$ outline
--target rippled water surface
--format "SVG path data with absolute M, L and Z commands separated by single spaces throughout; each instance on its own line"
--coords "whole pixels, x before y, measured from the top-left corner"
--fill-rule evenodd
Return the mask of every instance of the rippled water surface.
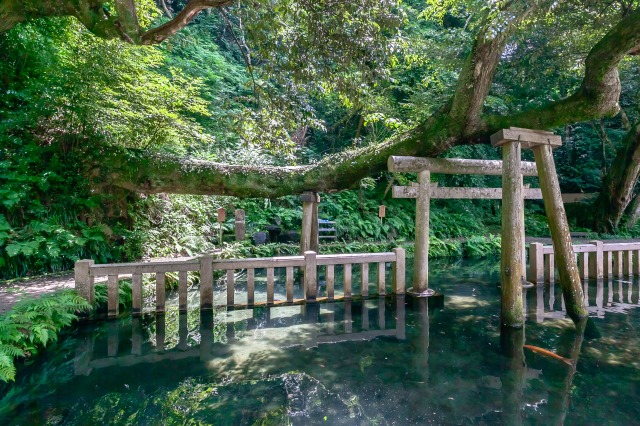
M 577 327 L 565 317 L 558 284 L 525 289 L 527 322 L 524 330 L 500 333 L 497 261 L 486 262 L 432 262 L 431 286 L 445 295 L 443 307 L 402 298 L 375 299 L 302 306 L 288 306 L 201 314 L 196 308 L 181 316 L 173 309 L 163 316 L 153 315 L 87 324 L 49 348 L 37 362 L 22 370 L 14 386 L 4 392 L 0 405 L 0 424 L 206 424 L 223 425 L 266 424 L 356 424 L 616 424 L 627 425 L 640 423 L 640 283 L 627 278 L 588 283 L 590 321 Z

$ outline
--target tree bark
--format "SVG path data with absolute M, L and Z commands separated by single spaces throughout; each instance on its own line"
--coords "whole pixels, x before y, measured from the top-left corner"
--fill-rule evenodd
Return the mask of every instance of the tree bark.
M 617 229 L 625 211 L 632 198 L 634 188 L 640 174 L 640 122 L 637 122 L 627 134 L 623 142 L 623 146 L 618 151 L 608 173 L 604 178 L 602 190 L 596 202 L 597 209 L 596 222 L 596 228 L 603 232 L 610 232 Z

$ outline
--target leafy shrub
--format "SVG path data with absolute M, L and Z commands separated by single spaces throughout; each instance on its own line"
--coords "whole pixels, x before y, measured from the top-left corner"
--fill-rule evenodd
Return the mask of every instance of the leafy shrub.
M 27 358 L 33 356 L 49 343 L 56 340 L 61 329 L 71 324 L 77 317 L 76 312 L 88 312 L 92 307 L 86 300 L 79 296 L 72 290 L 64 290 L 59 292 L 36 299 L 27 299 L 16 304 L 11 310 L 0 317 L 0 380 L 5 381 L 15 380 L 16 369 L 14 360 L 21 358 Z

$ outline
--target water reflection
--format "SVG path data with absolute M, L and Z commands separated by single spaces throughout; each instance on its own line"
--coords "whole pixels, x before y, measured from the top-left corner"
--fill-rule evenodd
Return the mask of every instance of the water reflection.
M 196 310 L 185 313 L 168 311 L 164 314 L 129 319 L 130 323 L 117 320 L 106 321 L 105 327 L 106 335 L 83 336 L 79 343 L 75 360 L 75 373 L 88 376 L 95 368 L 107 368 L 115 366 L 131 366 L 142 363 L 157 363 L 162 361 L 198 357 L 202 362 L 225 357 L 229 350 L 228 345 L 236 343 L 246 347 L 249 339 L 254 346 L 261 342 L 280 348 L 301 345 L 309 349 L 320 345 L 340 342 L 370 340 L 379 337 L 393 337 L 400 340 L 405 339 L 405 298 L 401 296 L 393 299 L 346 301 L 342 303 L 279 307 L 265 307 L 248 310 L 200 312 Z M 425 332 L 421 340 L 428 347 L 428 311 L 424 311 L 426 316 L 423 325 Z M 355 320 L 353 314 L 354 308 L 359 312 Z M 370 322 L 372 312 L 377 321 Z M 142 323 L 146 321 L 150 323 L 146 328 Z

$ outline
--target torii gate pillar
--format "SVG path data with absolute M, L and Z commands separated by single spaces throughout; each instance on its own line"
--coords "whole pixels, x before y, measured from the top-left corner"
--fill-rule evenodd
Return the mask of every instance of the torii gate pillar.
M 502 228 L 501 281 L 502 302 L 501 321 L 502 325 L 513 327 L 523 326 L 522 283 L 523 270 L 522 253 L 524 219 L 522 197 L 522 175 L 519 171 L 521 148 L 531 148 L 534 153 L 547 219 L 551 233 L 567 313 L 575 320 L 588 316 L 566 215 L 563 204 L 551 147 L 561 146 L 561 137 L 549 132 L 515 128 L 502 130 L 491 136 L 492 146 L 503 146 L 503 205 Z

